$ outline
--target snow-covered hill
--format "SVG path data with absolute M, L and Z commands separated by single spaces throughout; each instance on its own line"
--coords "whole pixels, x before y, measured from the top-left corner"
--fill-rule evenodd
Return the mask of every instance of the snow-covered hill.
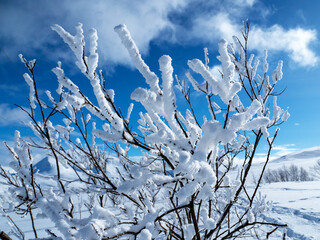
M 315 163 L 319 160 L 320 160 L 320 146 L 315 146 L 317 147 L 314 147 L 302 150 L 296 151 L 292 153 L 283 156 L 279 158 L 275 159 L 271 161 L 269 167 L 276 167 L 279 165 L 285 165 L 285 164 L 289 165 L 294 164 L 300 167 L 300 166 L 306 168 L 314 166 Z
M 287 239 L 320 239 L 320 181 L 311 181 L 309 182 L 282 182 L 267 184 L 262 184 L 260 190 L 261 194 L 266 196 L 268 200 L 273 202 L 273 206 L 271 212 L 264 216 L 270 221 L 288 224 L 287 235 Z M 320 158 L 320 146 L 294 152 L 270 161 L 268 168 L 272 170 L 293 164 L 299 167 L 302 167 L 309 171 L 316 163 Z M 34 238 L 29 218 L 21 218 L 17 216 L 12 216 L 16 223 L 26 234 L 26 239 Z M 54 172 L 54 162 L 52 159 L 44 158 L 35 165 L 38 169 L 40 173 Z M 47 236 L 44 230 L 55 225 L 50 222 L 37 219 L 35 223 L 41 225 L 39 235 Z M 0 217 L 0 231 L 5 231 L 9 232 L 9 228 L 6 217 Z M 253 166 L 253 173 L 258 175 L 262 167 L 262 163 L 258 163 Z M 281 236 L 272 234 L 270 239 L 281 239 Z M 4 189 L 6 187 L 0 183 L 0 188 Z M 253 175 L 250 181 L 254 181 Z

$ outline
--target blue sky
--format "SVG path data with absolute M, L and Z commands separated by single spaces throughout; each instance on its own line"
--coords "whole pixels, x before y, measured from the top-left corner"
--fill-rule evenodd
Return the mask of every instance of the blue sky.
M 279 92 L 285 88 L 285 92 L 278 100 L 278 104 L 285 109 L 289 107 L 291 117 L 282 127 L 276 143 L 276 150 L 281 154 L 294 149 L 300 149 L 320 145 L 320 104 L 320 67 L 319 62 L 320 2 L 316 0 L 305 1 L 291 0 L 225 0 L 221 1 L 193 0 L 172 0 L 152 1 L 142 0 L 130 1 L 105 0 L 89 1 L 35 0 L 31 1 L 13 0 L 1 0 L 0 5 L 0 139 L 10 142 L 13 138 L 14 130 L 19 128 L 23 135 L 31 135 L 30 131 L 22 125 L 28 118 L 13 105 L 27 106 L 28 87 L 21 76 L 26 70 L 17 55 L 22 52 L 27 59 L 37 58 L 36 77 L 41 93 L 48 88 L 53 92 L 58 85 L 55 76 L 50 70 L 61 60 L 67 75 L 85 89 L 87 83 L 74 66 L 74 59 L 70 51 L 57 34 L 50 30 L 50 26 L 57 23 L 74 34 L 74 27 L 78 22 L 82 22 L 86 33 L 93 27 L 98 30 L 99 40 L 100 68 L 107 74 L 107 86 L 116 90 L 116 100 L 121 108 L 126 109 L 129 105 L 129 95 L 136 87 L 145 85 L 143 79 L 131 64 L 127 53 L 112 28 L 121 23 L 126 24 L 138 46 L 146 62 L 154 72 L 158 72 L 158 60 L 161 55 L 168 54 L 172 57 L 176 75 L 183 76 L 187 68 L 187 60 L 195 58 L 203 59 L 203 48 L 208 46 L 212 69 L 217 63 L 217 43 L 222 37 L 231 40 L 232 35 L 240 35 L 243 20 L 249 19 L 252 28 L 248 47 L 259 57 L 264 49 L 269 49 L 269 63 L 272 70 L 281 58 L 284 62 L 284 77 L 278 85 Z

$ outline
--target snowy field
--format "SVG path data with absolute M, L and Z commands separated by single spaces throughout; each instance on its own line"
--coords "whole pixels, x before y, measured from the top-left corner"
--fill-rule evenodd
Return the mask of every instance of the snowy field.
M 261 193 L 266 195 L 268 200 L 273 201 L 273 206 L 272 210 L 268 215 L 268 220 L 273 220 L 275 222 L 288 224 L 287 235 L 289 239 L 320 239 L 320 180 L 315 181 L 299 182 L 279 182 L 267 184 L 268 183 L 262 184 L 260 189 Z M 295 152 L 271 161 L 268 166 L 269 169 L 278 169 L 284 167 L 282 166 L 289 167 L 293 164 L 298 167 L 302 167 L 306 170 L 311 173 L 314 166 L 320 158 L 320 147 L 316 147 L 308 149 Z M 256 164 L 253 168 L 253 172 L 257 172 L 261 168 L 262 164 Z
M 287 235 L 287 239 L 320 239 L 320 180 L 315 181 L 301 182 L 281 182 L 266 184 L 268 183 L 262 184 L 260 190 L 262 195 L 266 195 L 268 200 L 273 202 L 273 206 L 271 211 L 265 217 L 267 220 L 279 223 L 284 223 L 288 224 Z M 320 147 L 315 147 L 286 155 L 280 158 L 270 161 L 269 166 L 270 169 L 275 169 L 293 164 L 299 167 L 301 166 L 309 171 L 316 163 L 320 158 Z M 30 239 L 34 238 L 32 229 L 29 218 L 21 218 L 18 216 L 10 215 L 13 219 L 20 229 L 24 231 L 26 235 L 26 239 Z M 45 229 L 51 228 L 55 227 L 53 223 L 48 221 L 44 221 L 40 219 L 36 219 L 36 225 L 40 227 L 39 235 L 44 237 L 49 236 L 45 233 Z M 2 217 L 0 219 L 0 231 L 10 232 L 10 227 L 7 223 L 8 218 Z M 253 172 L 257 172 L 261 169 L 262 163 L 253 166 Z M 272 239 L 279 239 L 280 236 L 274 235 Z M 0 183 L 1 191 L 6 187 Z
M 276 222 L 280 222 L 288 224 L 287 235 L 292 239 L 320 239 L 320 181 L 314 181 L 312 182 L 298 182 L 278 183 L 274 183 L 263 185 L 260 189 L 262 193 L 266 194 L 268 199 L 273 201 L 273 207 L 268 216 L 270 221 L 271 218 Z

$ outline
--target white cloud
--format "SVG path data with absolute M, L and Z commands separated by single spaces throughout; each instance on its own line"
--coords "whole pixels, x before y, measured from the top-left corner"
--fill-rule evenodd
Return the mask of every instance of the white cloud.
M 126 24 L 141 51 L 145 53 L 148 51 L 149 43 L 153 39 L 165 28 L 170 26 L 170 22 L 167 17 L 172 9 L 181 8 L 189 1 L 177 0 L 167 0 L 155 1 L 141 0 L 133 1 L 127 0 L 123 1 L 111 0 L 107 2 L 103 0 L 96 0 L 93 4 L 86 1 L 29 1 L 19 4 L 14 0 L 0 5 L 0 40 L 6 43 L 6 50 L 11 55 L 16 55 L 20 51 L 30 53 L 36 49 L 45 50 L 51 59 L 54 54 L 61 54 L 63 52 L 49 51 L 51 46 L 55 47 L 63 41 L 57 35 L 51 31 L 50 26 L 56 23 L 61 25 L 68 31 L 75 33 L 74 26 L 79 22 L 84 23 L 85 35 L 90 28 L 97 28 L 99 36 L 99 49 L 102 58 L 114 63 L 128 63 L 128 55 L 117 36 L 113 30 L 116 25 L 122 24 Z
M 250 39 L 250 44 L 251 48 L 258 49 L 266 49 L 274 51 L 284 51 L 288 53 L 292 60 L 301 66 L 314 66 L 318 63 L 318 58 L 315 53 L 311 50 L 310 45 L 317 40 L 317 34 L 316 30 L 310 29 L 304 29 L 299 27 L 295 28 L 287 29 L 287 30 L 282 27 L 278 25 L 274 25 L 269 28 L 263 29 L 257 26 L 254 26 L 251 32 Z
M 199 38 L 206 41 L 210 42 L 214 42 L 216 44 L 217 39 L 223 38 L 231 42 L 234 35 L 239 35 L 241 29 L 241 25 L 233 24 L 231 18 L 230 20 L 229 14 L 221 12 L 215 15 L 208 17 L 202 17 L 195 20 L 191 37 L 194 38 Z
M 241 6 L 245 5 L 252 6 L 256 3 L 256 0 L 234 0 L 235 3 Z
M 164 0 L 158 1 L 138 0 L 134 1 L 128 0 L 121 1 L 113 0 L 106 1 L 98 0 L 91 4 L 84 0 L 74 1 L 64 1 L 60 0 L 52 1 L 27 1 L 17 4 L 18 0 L 11 0 L 0 4 L 0 40 L 4 45 L 6 50 L 12 58 L 21 51 L 34 54 L 35 49 L 46 55 L 52 59 L 53 55 L 66 58 L 70 55 L 63 50 L 57 51 L 57 46 L 62 43 L 58 36 L 50 30 L 50 26 L 56 23 L 61 25 L 67 30 L 74 34 L 74 26 L 79 22 L 84 23 L 85 33 L 92 27 L 98 29 L 100 58 L 103 63 L 107 60 L 112 63 L 130 63 L 128 55 L 113 30 L 114 26 L 122 23 L 126 24 L 142 53 L 147 53 L 152 40 L 165 38 L 165 41 L 193 44 L 195 41 L 216 46 L 219 39 L 224 37 L 230 42 L 233 35 L 241 36 L 242 21 L 246 19 L 252 10 L 257 14 L 268 11 L 268 7 L 262 6 L 258 0 L 227 0 L 222 3 L 216 0 L 209 1 L 201 0 Z M 252 49 L 264 50 L 266 48 L 273 51 L 283 51 L 290 55 L 292 60 L 301 66 L 314 66 L 318 61 L 318 57 L 309 45 L 317 40 L 317 34 L 315 30 L 298 27 L 289 29 L 279 25 L 263 28 L 253 24 L 251 29 L 250 44 Z M 169 34 L 162 34 L 168 29 Z M 52 47 L 56 51 L 50 51 Z M 33 55 L 29 57 L 37 57 Z
M 17 108 L 9 108 L 11 107 L 7 104 L 0 104 L 0 126 L 4 126 L 21 125 L 25 124 L 29 119 L 28 118 L 27 114 L 20 109 L 16 107 Z
M 318 62 L 319 59 L 315 52 L 311 49 L 310 45 L 317 41 L 317 31 L 313 29 L 304 29 L 300 27 L 286 29 L 279 25 L 274 25 L 267 28 L 262 28 L 254 24 L 251 28 L 249 35 L 249 47 L 253 50 L 264 51 L 265 49 L 276 52 L 282 51 L 287 53 L 294 62 L 303 67 L 310 66 L 315 66 Z M 238 19 L 234 20 L 230 14 L 221 12 L 211 17 L 203 17 L 196 19 L 193 28 L 192 36 L 188 36 L 191 38 L 200 38 L 206 41 L 214 43 L 220 38 L 224 38 L 230 42 L 232 42 L 232 36 L 241 36 L 241 30 L 244 28 L 239 23 Z
M 117 25 L 122 24 L 126 24 L 141 52 L 146 53 L 149 47 L 150 41 L 156 37 L 164 28 L 171 26 L 167 16 L 171 10 L 185 5 L 188 1 L 177 0 L 147 1 L 148 0 L 130 1 L 119 1 L 115 0 L 109 1 L 106 5 L 104 0 L 99 0 L 89 6 L 86 1 L 79 1 L 75 4 L 67 1 L 64 2 L 65 8 L 69 10 L 71 22 L 75 22 L 75 18 L 80 12 L 82 16 L 78 21 L 84 21 L 87 28 L 95 27 L 98 31 L 100 48 L 103 52 L 105 57 L 116 63 L 122 63 L 128 61 L 128 55 L 125 50 L 116 34 L 114 33 L 113 28 Z

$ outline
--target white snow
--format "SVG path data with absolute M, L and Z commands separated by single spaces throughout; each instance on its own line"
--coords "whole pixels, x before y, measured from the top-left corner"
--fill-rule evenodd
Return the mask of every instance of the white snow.
M 264 216 L 267 220 L 279 223 L 284 223 L 288 224 L 287 233 L 287 239 L 320 239 L 320 181 L 311 181 L 307 182 L 280 182 L 268 184 L 262 184 L 260 190 L 261 194 L 266 196 L 266 200 L 273 202 L 272 207 L 270 212 Z M 298 167 L 302 166 L 307 170 L 314 165 L 320 158 L 320 147 L 313 147 L 313 148 L 297 151 L 277 159 L 271 160 L 268 166 L 269 169 L 276 169 L 283 166 L 289 166 L 294 163 Z M 20 229 L 24 231 L 26 235 L 26 239 L 34 238 L 32 229 L 29 218 L 23 218 L 8 212 Z M 55 224 L 48 220 L 44 220 L 38 217 L 36 220 L 36 225 L 39 226 L 39 232 L 40 237 L 48 236 L 44 229 L 53 229 Z M 2 215 L 0 218 L 0 231 L 10 232 L 10 227 L 7 223 L 8 219 Z M 142 239 L 146 239 L 151 238 L 151 233 L 146 229 L 138 236 Z M 258 173 L 262 166 L 262 163 L 258 163 L 253 166 L 253 172 Z M 281 239 L 280 235 L 274 234 L 270 235 L 270 239 Z M 40 184 L 49 186 L 50 184 L 45 177 Z M 0 190 L 4 191 L 6 186 L 0 182 Z M 201 171 L 198 173 L 199 177 L 206 177 L 201 173 L 207 173 Z M 13 239 L 18 239 L 18 238 L 12 235 Z M 197 182 L 193 187 L 197 188 Z M 84 210 L 83 216 L 87 215 Z M 184 195 L 182 190 L 180 195 Z M 183 189 L 188 191 L 191 189 Z
M 130 56 L 136 67 L 139 71 L 144 77 L 151 88 L 151 89 L 155 91 L 159 91 L 159 85 L 158 87 L 159 80 L 155 73 L 151 71 L 150 70 L 149 68 L 142 59 L 138 49 L 131 36 L 126 26 L 124 25 L 119 25 L 114 28 L 115 31 L 119 36 L 122 42 L 127 49 L 130 55 Z
M 266 199 L 273 202 L 271 210 L 265 217 L 267 220 L 275 222 L 288 224 L 287 233 L 287 239 L 320 239 L 320 181 L 306 181 L 304 182 L 279 182 L 267 184 L 268 183 L 262 184 L 259 190 L 262 195 L 266 195 Z M 281 168 L 284 166 L 288 167 L 293 164 L 298 167 L 302 167 L 310 173 L 312 168 L 320 158 L 320 147 L 314 147 L 308 149 L 300 150 L 270 161 L 266 169 L 276 169 Z M 253 171 L 256 176 L 258 175 L 262 167 L 263 163 L 258 163 L 253 166 Z M 275 236 L 271 239 L 281 239 L 281 236 Z

